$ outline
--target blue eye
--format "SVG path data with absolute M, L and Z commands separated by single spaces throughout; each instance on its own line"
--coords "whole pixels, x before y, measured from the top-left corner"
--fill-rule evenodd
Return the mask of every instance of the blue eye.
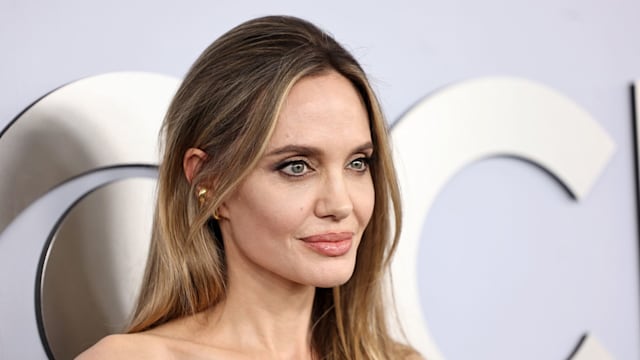
M 349 164 L 350 168 L 356 171 L 363 172 L 367 170 L 369 165 L 370 159 L 363 157 L 351 161 Z
M 280 171 L 289 176 L 303 176 L 311 170 L 307 163 L 301 160 L 296 160 L 294 161 L 286 162 L 279 167 Z

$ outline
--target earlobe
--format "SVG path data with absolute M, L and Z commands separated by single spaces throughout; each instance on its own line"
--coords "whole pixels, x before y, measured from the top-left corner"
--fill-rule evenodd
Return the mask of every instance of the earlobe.
M 183 160 L 183 170 L 186 178 L 189 183 L 192 184 L 193 179 L 199 171 L 202 165 L 207 159 L 207 154 L 202 150 L 198 148 L 189 148 L 185 153 Z

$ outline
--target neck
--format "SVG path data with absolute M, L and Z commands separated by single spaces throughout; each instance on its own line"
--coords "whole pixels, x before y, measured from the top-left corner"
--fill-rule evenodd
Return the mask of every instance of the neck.
M 260 354 L 259 358 L 267 358 L 269 353 L 272 358 L 285 359 L 311 359 L 310 332 L 312 307 L 315 294 L 315 287 L 297 284 L 285 280 L 273 274 L 262 271 L 256 272 L 236 262 L 233 267 L 228 267 L 228 281 L 227 296 L 223 302 L 211 310 L 209 319 L 216 342 L 224 342 L 223 346 L 238 349 L 243 352 Z

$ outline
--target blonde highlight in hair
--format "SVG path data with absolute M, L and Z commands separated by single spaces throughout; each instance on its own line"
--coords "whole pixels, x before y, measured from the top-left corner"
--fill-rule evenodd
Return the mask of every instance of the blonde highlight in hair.
M 336 71 L 349 80 L 362 98 L 368 113 L 375 152 L 371 162 L 371 171 L 375 192 L 375 203 L 372 218 L 363 235 L 353 275 L 344 285 L 331 289 L 317 288 L 312 311 L 311 347 L 323 359 L 384 359 L 404 357 L 414 351 L 393 341 L 387 328 L 383 299 L 384 277 L 398 240 L 401 223 L 400 199 L 385 122 L 379 104 L 363 70 L 352 56 L 330 36 L 310 23 L 293 17 L 271 16 L 251 20 L 230 30 L 207 48 L 190 69 L 169 108 L 163 126 L 163 153 L 159 171 L 157 204 L 148 261 L 141 292 L 128 332 L 144 331 L 178 318 L 200 312 L 220 303 L 226 296 L 226 268 L 224 248 L 217 222 L 210 215 L 235 189 L 260 159 L 275 127 L 279 112 L 292 86 L 301 78 Z M 208 156 L 190 183 L 183 174 L 183 156 L 189 148 L 201 148 Z M 196 198 L 196 189 L 199 185 L 208 188 L 208 201 L 201 207 Z M 389 213 L 394 213 L 393 229 Z

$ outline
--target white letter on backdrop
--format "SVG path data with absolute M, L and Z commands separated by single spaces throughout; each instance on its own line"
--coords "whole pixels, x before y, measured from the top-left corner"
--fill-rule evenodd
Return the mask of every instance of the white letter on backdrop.
M 421 101 L 403 116 L 391 131 L 396 152 L 395 156 L 403 200 L 403 225 L 402 237 L 392 265 L 394 288 L 400 319 L 409 339 L 428 360 L 444 359 L 430 333 L 420 306 L 417 272 L 417 257 L 422 225 L 437 195 L 452 176 L 474 161 L 497 155 L 515 156 L 538 164 L 557 177 L 578 200 L 585 196 L 614 152 L 614 143 L 607 134 L 588 113 L 566 97 L 542 85 L 522 79 L 502 77 L 492 77 L 467 81 L 448 87 Z

